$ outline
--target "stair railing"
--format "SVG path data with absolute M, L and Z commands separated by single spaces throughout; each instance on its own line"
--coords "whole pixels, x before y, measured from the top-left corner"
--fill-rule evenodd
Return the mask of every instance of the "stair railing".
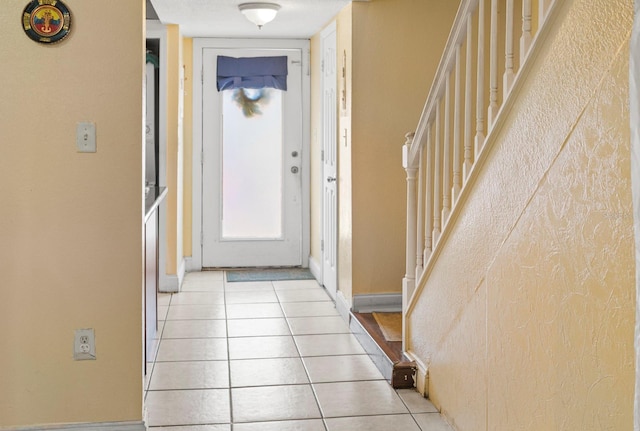
M 462 0 L 415 133 L 408 134 L 403 149 L 403 165 L 407 174 L 407 205 L 406 272 L 403 282 L 403 294 L 405 311 L 431 257 L 450 218 L 452 212 L 484 146 L 487 136 L 491 131 L 519 73 L 523 69 L 536 37 L 557 0 Z

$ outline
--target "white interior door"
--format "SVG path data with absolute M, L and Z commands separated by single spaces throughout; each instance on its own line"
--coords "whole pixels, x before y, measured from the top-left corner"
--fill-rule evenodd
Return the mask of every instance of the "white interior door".
M 323 268 L 323 283 L 328 292 L 335 300 L 337 289 L 337 111 L 338 107 L 337 102 L 336 31 L 334 23 L 321 34 L 323 62 L 322 70 L 323 114 L 322 120 L 323 124 L 322 133 L 323 155 L 323 242 L 322 252 Z
M 231 49 L 209 48 L 203 50 L 202 109 L 202 267 L 299 266 L 302 262 L 302 153 L 303 149 L 302 124 L 302 57 L 300 49 Z M 226 90 L 219 92 L 216 87 L 216 65 L 218 55 L 243 57 L 288 56 L 287 90 L 266 89 L 254 90 Z

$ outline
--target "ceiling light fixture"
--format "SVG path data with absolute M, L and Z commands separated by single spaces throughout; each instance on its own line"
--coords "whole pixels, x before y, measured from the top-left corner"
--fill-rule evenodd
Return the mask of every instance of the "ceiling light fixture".
M 244 14 L 246 18 L 261 29 L 263 25 L 273 20 L 280 8 L 279 4 L 269 3 L 245 3 L 238 6 L 239 10 Z

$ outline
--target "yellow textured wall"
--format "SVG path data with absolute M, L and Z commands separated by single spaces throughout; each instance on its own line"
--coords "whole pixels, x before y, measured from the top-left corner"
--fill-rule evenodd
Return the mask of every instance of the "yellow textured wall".
M 27 38 L 19 23 L 26 0 L 2 0 L 0 21 L 5 23 L 0 40 L 0 148 L 0 277 L 0 328 L 0 426 L 27 426 L 39 424 L 142 420 L 143 349 L 142 288 L 143 185 L 142 160 L 142 91 L 144 63 L 144 0 L 110 0 L 109 9 L 118 11 L 117 31 L 105 31 L 105 26 L 96 24 L 96 18 L 104 15 L 105 6 L 102 2 L 67 1 L 74 18 L 69 38 L 58 44 L 46 47 Z M 95 328 L 97 361 L 72 361 L 75 328 Z M 97 132 L 97 153 L 77 153 L 75 140 L 76 122 L 95 121 Z
M 182 161 L 182 130 L 179 124 L 178 108 L 180 93 L 180 70 L 183 66 L 181 59 L 181 37 L 178 25 L 167 25 L 167 69 L 166 80 L 167 98 L 166 115 L 167 121 L 166 128 L 167 132 L 166 149 L 166 185 L 168 190 L 166 198 L 167 219 L 166 228 L 166 274 L 176 274 L 178 265 L 182 260 L 182 189 L 182 169 L 179 165 Z
M 400 293 L 405 269 L 406 203 L 406 175 L 402 168 L 401 151 L 405 134 L 415 129 L 459 3 L 451 0 L 377 0 L 370 2 L 353 2 L 353 65 L 346 73 L 352 76 L 353 83 L 350 116 L 352 132 L 348 144 L 341 143 L 341 158 L 345 152 L 350 152 L 352 212 L 353 294 Z M 340 206 L 346 196 L 340 195 Z
M 353 76 L 353 5 L 349 3 L 339 14 L 336 19 L 338 67 L 339 72 L 344 62 L 346 66 L 346 79 L 338 79 L 337 91 L 339 101 L 339 95 L 346 91 L 346 109 L 339 109 L 338 130 L 338 266 L 338 289 L 350 307 L 353 293 L 352 279 L 353 267 L 353 240 L 352 163 L 352 148 L 351 141 L 352 129 L 351 122 Z
M 633 420 L 635 302 L 632 215 L 629 165 L 628 44 L 633 12 L 631 0 L 563 0 L 552 16 L 545 43 L 536 53 L 527 80 L 522 82 L 516 102 L 489 137 L 486 158 L 469 185 L 471 189 L 450 230 L 443 235 L 441 252 L 409 316 L 410 331 L 409 348 L 429 369 L 429 396 L 460 431 L 527 430 L 632 430 Z
M 193 148 L 193 96 L 192 92 L 193 84 L 193 38 L 183 38 L 183 63 L 185 68 L 184 99 L 184 128 L 183 132 L 184 146 L 184 193 L 183 197 L 184 203 L 183 209 L 184 213 L 183 224 L 184 224 L 183 235 L 183 250 L 184 256 L 192 256 L 192 182 L 193 172 L 192 168 Z

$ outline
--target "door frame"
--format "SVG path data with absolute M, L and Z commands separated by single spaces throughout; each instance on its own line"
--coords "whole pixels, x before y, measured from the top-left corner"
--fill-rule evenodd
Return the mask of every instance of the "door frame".
M 158 39 L 160 48 L 159 69 L 159 99 L 155 101 L 159 106 L 158 128 L 159 132 L 156 138 L 159 143 L 158 166 L 158 187 L 166 187 L 167 182 L 166 173 L 167 127 L 167 87 L 162 83 L 166 83 L 168 66 L 167 49 L 168 43 L 167 27 L 158 21 L 152 20 L 146 20 L 146 39 Z M 159 258 L 158 269 L 159 267 L 159 286 L 158 288 L 160 292 L 177 292 L 180 282 L 176 276 L 171 276 L 166 273 L 167 245 L 166 237 L 167 221 L 167 212 L 166 205 L 160 205 L 158 210 L 159 216 L 158 234 Z
M 321 251 L 321 271 L 322 277 L 321 282 L 325 287 L 334 301 L 336 300 L 338 288 L 338 248 L 337 243 L 338 221 L 338 200 L 337 196 L 338 188 L 336 182 L 336 204 L 333 215 L 336 226 L 336 234 L 331 243 L 333 246 L 333 250 L 328 249 L 329 245 L 325 241 L 328 233 L 326 229 L 325 184 L 328 174 L 324 161 L 326 156 L 323 152 L 321 175 L 322 192 L 321 205 L 322 209 L 321 211 L 322 219 L 320 225 L 322 226 L 321 237 L 322 244 Z M 335 124 L 335 135 L 333 139 L 333 150 L 336 157 L 336 169 L 335 176 L 338 176 L 337 166 L 338 162 L 338 81 L 337 34 L 337 25 L 335 19 L 321 32 L 320 37 L 322 69 L 321 67 L 320 93 L 322 98 L 321 105 L 321 135 L 322 151 L 325 152 L 325 143 L 327 139 L 325 135 L 326 127 L 328 121 L 324 107 L 325 101 L 325 87 L 327 84 L 324 69 L 324 60 L 326 56 L 326 50 L 331 47 L 336 57 L 334 65 L 336 82 L 333 84 L 336 92 L 335 107 L 335 117 L 333 121 Z M 326 254 L 335 256 L 335 277 L 330 277 L 325 271 Z M 332 33 L 336 34 L 335 44 L 328 46 L 327 39 Z
M 300 49 L 301 53 L 303 74 L 302 79 L 302 156 L 300 161 L 302 186 L 302 220 L 301 261 L 303 267 L 308 267 L 310 248 L 310 44 L 309 40 L 275 39 L 233 39 L 211 38 L 193 38 L 193 143 L 192 202 L 192 256 L 189 263 L 188 271 L 198 271 L 202 269 L 202 169 L 203 165 L 202 158 L 203 148 L 202 115 L 203 49 L 213 48 L 228 49 Z

